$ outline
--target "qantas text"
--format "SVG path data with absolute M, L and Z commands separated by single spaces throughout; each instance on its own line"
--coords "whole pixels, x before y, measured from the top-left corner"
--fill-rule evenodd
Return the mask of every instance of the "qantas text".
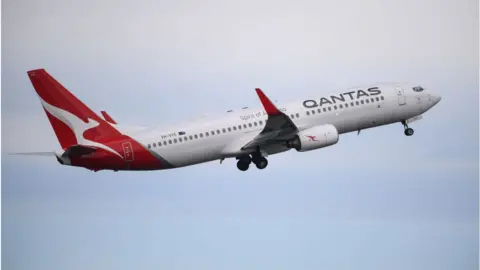
M 380 89 L 377 87 L 371 87 L 373 88 L 369 88 L 365 91 L 363 90 L 359 90 L 347 92 L 339 95 L 333 95 L 328 98 L 329 97 L 322 97 L 319 101 L 315 100 L 306 100 L 303 102 L 303 106 L 307 108 L 312 108 L 322 106 L 325 104 L 335 104 L 338 100 L 338 102 L 342 102 L 349 101 L 361 98 L 362 97 L 374 96 L 378 95 L 382 93 Z

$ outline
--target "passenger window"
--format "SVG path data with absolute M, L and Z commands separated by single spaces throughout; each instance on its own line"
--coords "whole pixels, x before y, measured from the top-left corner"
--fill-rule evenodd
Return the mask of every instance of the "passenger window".
M 292 114 L 290 115 L 291 119 L 294 119 L 294 115 Z
M 252 123 L 250 123 L 247 125 L 251 128 L 252 127 Z
M 257 126 L 257 122 L 254 122 L 254 126 Z
M 231 132 L 231 128 L 229 126 L 228 128 L 228 132 Z
M 246 130 L 247 126 L 246 123 L 245 125 L 244 123 L 243 126 Z
M 328 111 L 331 111 L 332 110 L 331 107 L 328 107 Z
M 233 126 L 233 130 L 236 131 L 236 126 Z
M 323 108 L 323 112 L 326 112 L 328 110 L 325 108 Z
M 220 134 L 220 130 L 217 130 L 217 134 Z
M 348 103 L 345 103 L 345 108 L 348 108 Z
M 321 109 L 320 108 L 316 110 L 318 111 L 316 112 L 321 113 Z
M 261 121 L 259 121 L 259 125 L 263 125 L 263 122 Z
M 177 139 L 175 137 L 174 142 L 175 143 L 177 143 Z
M 339 107 L 341 110 L 343 108 L 342 104 L 340 104 Z
M 163 145 L 167 145 L 167 142 L 165 141 L 164 140 Z
M 365 102 L 368 103 L 369 103 L 369 99 L 366 99 Z
M 308 112 L 307 110 L 306 115 L 309 116 L 310 114 L 309 110 Z
M 189 139 L 192 140 L 193 138 L 192 134 L 191 136 L 190 134 Z
M 312 115 L 315 114 L 315 110 L 313 110 L 311 111 Z
M 209 132 L 205 132 L 206 137 L 210 136 L 209 135 Z
M 371 98 L 371 101 L 372 103 L 376 101 L 375 100 L 374 98 Z
M 353 107 L 354 106 L 354 102 L 352 102 L 349 104 Z
M 381 100 L 384 100 L 384 98 L 385 97 L 381 96 Z
M 172 140 L 167 141 L 170 143 L 168 144 L 172 144 Z
M 195 134 L 194 137 L 196 140 L 198 138 L 197 134 Z
M 376 97 L 376 100 L 377 102 L 380 101 L 379 97 Z
M 184 138 L 184 141 L 187 141 L 188 139 L 188 137 L 186 135 Z
M 149 143 L 147 147 L 150 149 L 151 147 L 151 145 Z
M 155 148 L 156 147 L 156 143 L 153 143 L 153 147 Z
M 296 117 L 299 118 L 300 117 L 299 113 L 296 113 Z
M 183 141 L 181 137 L 179 138 L 179 142 L 182 142 Z
M 199 136 L 201 138 L 203 138 L 203 133 L 200 133 Z
M 361 100 L 360 103 L 363 104 L 364 104 L 364 100 Z
M 223 133 L 226 133 L 226 129 L 224 127 L 222 130 Z

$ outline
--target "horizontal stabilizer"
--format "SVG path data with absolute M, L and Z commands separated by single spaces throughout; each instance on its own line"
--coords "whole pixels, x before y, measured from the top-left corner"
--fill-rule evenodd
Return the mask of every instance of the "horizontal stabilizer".
M 106 111 L 101 111 L 102 116 L 103 116 L 106 121 L 112 124 L 117 124 Z
M 55 152 L 24 152 L 22 153 L 9 153 L 9 155 L 21 155 L 38 156 L 55 156 Z

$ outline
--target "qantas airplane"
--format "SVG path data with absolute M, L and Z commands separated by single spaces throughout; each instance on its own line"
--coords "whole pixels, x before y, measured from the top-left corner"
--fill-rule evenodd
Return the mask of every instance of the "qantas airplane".
M 247 171 L 252 163 L 260 170 L 268 166 L 267 156 L 287 151 L 293 148 L 299 152 L 311 151 L 336 144 L 342 134 L 399 122 L 404 126 L 404 134 L 409 137 L 415 132 L 407 124 L 422 118 L 422 114 L 438 103 L 442 97 L 420 86 L 407 84 L 381 84 L 349 89 L 342 92 L 280 105 L 274 103 L 257 87 L 256 92 L 263 107 L 259 108 L 244 108 L 237 111 L 228 111 L 214 118 L 205 118 L 166 129 L 152 129 L 144 127 L 125 126 L 114 121 L 105 111 L 101 111 L 101 117 L 84 104 L 43 69 L 27 71 L 29 77 L 61 146 L 62 150 L 51 152 L 17 153 L 18 154 L 55 156 L 60 164 L 81 167 L 94 171 L 105 170 L 158 170 L 176 168 L 217 160 L 232 158 L 237 160 L 237 168 L 242 171 Z

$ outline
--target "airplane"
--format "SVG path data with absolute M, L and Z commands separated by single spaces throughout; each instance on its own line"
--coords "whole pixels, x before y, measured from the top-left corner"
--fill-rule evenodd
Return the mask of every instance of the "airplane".
M 237 159 L 237 168 L 241 171 L 247 171 L 252 163 L 259 169 L 265 169 L 268 164 L 267 156 L 293 150 L 300 152 L 312 151 L 337 144 L 341 134 L 363 130 L 395 123 L 402 123 L 405 136 L 412 136 L 415 132 L 408 124 L 422 118 L 424 113 L 441 101 L 441 96 L 419 85 L 400 83 L 380 84 L 363 87 L 351 88 L 343 92 L 325 95 L 319 98 L 309 99 L 278 105 L 272 102 L 259 87 L 255 89 L 261 104 L 262 108 L 251 108 L 245 107 L 237 111 L 230 110 L 220 115 L 206 117 L 170 128 L 151 129 L 146 127 L 136 127 L 119 124 L 105 111 L 101 111 L 102 118 L 83 103 L 57 81 L 44 69 L 34 69 L 26 72 L 39 98 L 62 149 L 50 152 L 16 153 L 26 155 L 55 156 L 59 164 L 86 168 L 96 172 L 101 170 L 124 171 L 129 170 L 138 171 L 172 169 L 218 160 L 222 163 L 226 159 Z

